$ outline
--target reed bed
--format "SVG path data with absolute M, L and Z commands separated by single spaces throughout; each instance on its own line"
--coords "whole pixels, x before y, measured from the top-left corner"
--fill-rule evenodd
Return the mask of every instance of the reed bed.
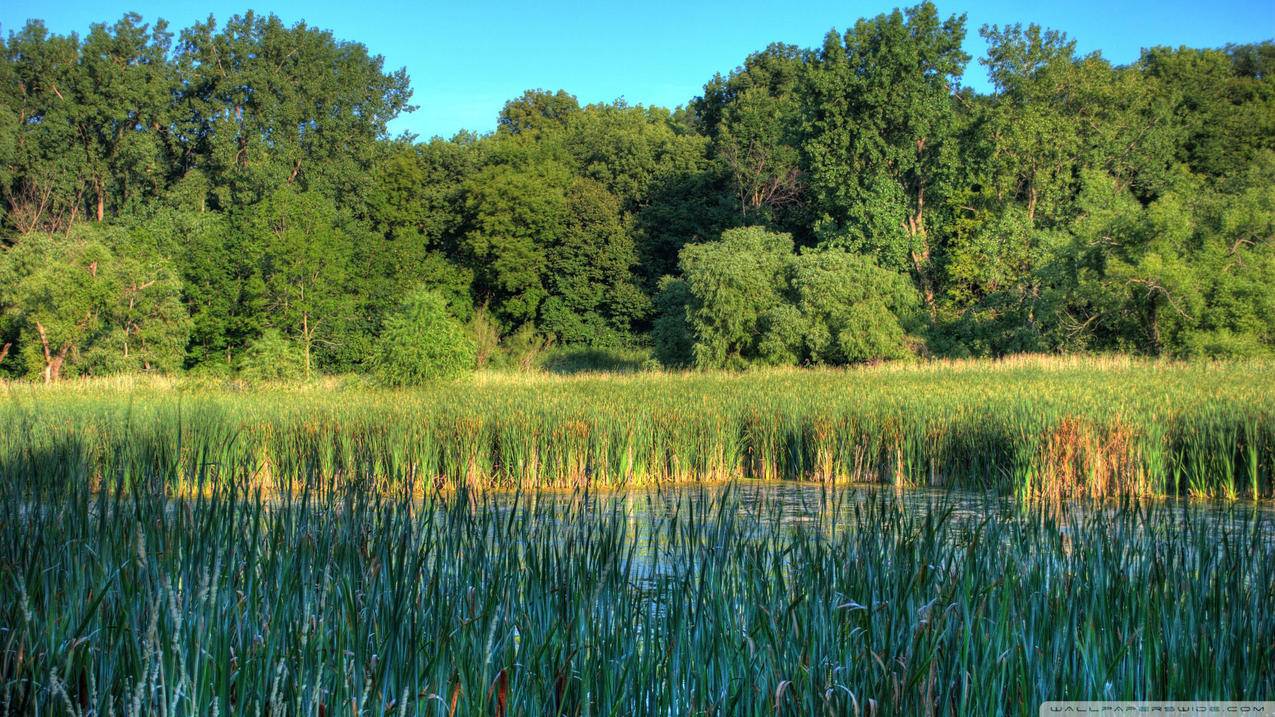
M 51 388 L 10 383 L 0 406 L 0 469 L 10 473 L 68 453 L 80 462 L 66 468 L 91 483 L 112 472 L 159 474 L 178 480 L 212 449 L 234 464 L 253 463 L 262 480 L 319 473 L 331 480 L 381 488 L 412 478 L 419 487 L 515 487 L 644 486 L 748 478 L 977 487 L 1042 497 L 1181 495 L 1258 498 L 1275 496 L 1275 363 L 1179 364 L 1118 359 L 1030 358 L 996 361 L 949 362 L 843 370 L 781 370 L 740 374 L 649 374 L 570 377 L 483 374 L 470 381 L 413 391 L 383 391 L 339 380 L 311 386 L 250 386 L 129 378 L 71 383 Z
M 311 480 L 266 495 L 249 464 L 223 466 L 215 481 L 206 468 L 182 476 L 187 484 L 211 486 L 174 500 L 171 477 L 112 474 L 95 491 L 77 477 L 79 457 L 67 454 L 33 474 L 0 481 L 0 715 L 624 715 L 1032 715 L 1048 699 L 1258 699 L 1275 691 L 1275 522 L 1268 507 L 1241 501 L 1210 504 L 1195 501 L 1047 503 L 991 498 L 973 509 L 937 498 L 905 505 L 892 490 L 822 488 L 810 513 L 792 516 L 779 501 L 741 501 L 740 488 L 512 494 L 453 490 L 415 499 L 405 483 L 399 497 Z

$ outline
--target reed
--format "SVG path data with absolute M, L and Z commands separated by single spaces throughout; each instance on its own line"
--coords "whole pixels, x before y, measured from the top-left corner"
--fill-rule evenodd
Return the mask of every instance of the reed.
M 0 715 L 588 715 L 1033 714 L 1046 699 L 1226 699 L 1273 694 L 1275 680 L 1275 523 L 1269 508 L 1245 502 L 1024 502 L 988 496 L 975 503 L 902 503 L 894 490 L 813 488 L 808 512 L 799 513 L 744 486 L 603 493 L 473 493 L 463 488 L 412 499 L 411 476 L 400 476 L 399 497 L 311 479 L 268 496 L 253 477 L 258 465 L 236 449 L 218 453 L 206 442 L 178 478 L 206 489 L 173 499 L 173 475 L 136 472 L 131 461 L 116 462 L 95 491 L 78 478 L 86 457 L 70 451 L 38 455 L 31 481 L 0 482 Z M 376 450 L 357 448 L 355 460 L 374 462 Z
M 91 483 L 115 470 L 181 479 L 211 449 L 237 464 L 251 463 L 263 485 L 317 476 L 385 489 L 408 476 L 420 487 L 503 487 L 644 486 L 754 478 L 989 488 L 1035 497 L 1183 495 L 1264 498 L 1275 496 L 1275 365 L 1268 363 L 1184 364 L 1112 359 L 1018 357 L 1000 362 L 946 362 L 840 370 L 781 370 L 736 374 L 627 374 L 572 376 L 482 374 L 472 380 L 413 391 L 385 391 L 345 380 L 290 386 L 121 378 L 43 387 L 9 383 L 0 407 L 0 472 L 13 473 L 55 454 L 75 454 L 80 462 L 67 468 Z

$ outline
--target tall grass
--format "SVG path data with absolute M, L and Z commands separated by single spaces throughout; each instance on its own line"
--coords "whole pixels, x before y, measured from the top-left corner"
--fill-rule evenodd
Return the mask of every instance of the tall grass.
M 642 374 L 570 376 L 481 374 L 471 381 L 415 391 L 390 392 L 354 385 L 263 386 L 127 379 L 72 383 L 52 388 L 8 384 L 0 409 L 0 467 L 40 461 L 45 454 L 73 454 L 80 462 L 67 468 L 91 482 L 115 470 L 161 472 L 176 480 L 212 447 L 237 464 L 253 464 L 259 478 L 321 476 L 382 489 L 409 476 L 422 486 L 510 486 L 543 487 L 661 485 L 742 477 L 990 488 L 1032 496 L 1185 495 L 1270 498 L 1275 490 L 1275 363 L 1177 364 L 1128 360 L 1022 358 L 1001 362 L 954 362 L 848 370 L 781 370 L 743 374 Z
M 902 505 L 894 491 L 821 490 L 810 514 L 787 516 L 783 502 L 741 500 L 740 488 L 681 492 L 474 494 L 462 488 L 412 501 L 410 478 L 401 477 L 400 497 L 308 480 L 267 497 L 247 455 L 206 452 L 179 477 L 184 485 L 214 484 L 173 501 L 171 475 L 112 471 L 95 491 L 78 477 L 85 457 L 69 451 L 42 455 L 23 472 L 0 475 L 0 715 L 592 715 L 1031 714 L 1046 699 L 1228 699 L 1271 695 L 1275 680 L 1275 524 L 1267 507 L 1234 502 L 1219 510 L 1191 502 L 1103 504 L 1051 513 L 1042 502 Z

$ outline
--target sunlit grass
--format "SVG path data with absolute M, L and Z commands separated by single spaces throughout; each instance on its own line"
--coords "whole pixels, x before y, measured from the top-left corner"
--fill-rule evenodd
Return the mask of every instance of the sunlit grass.
M 1129 359 L 1018 357 L 999 362 L 955 361 L 830 370 L 781 369 L 746 373 L 637 373 L 565 376 L 486 372 L 460 382 L 407 391 L 383 391 L 350 378 L 327 378 L 311 384 L 269 385 L 126 377 L 43 386 L 8 384 L 0 411 L 0 463 L 38 459 L 43 452 L 69 452 L 84 461 L 73 468 L 91 482 L 109 467 L 187 469 L 211 448 L 255 467 L 263 482 L 298 477 L 315 467 L 327 479 L 385 488 L 410 476 L 421 486 L 543 487 L 657 485 L 746 477 L 990 488 L 1032 496 L 1192 495 L 1221 497 L 1272 496 L 1275 458 L 1275 365 L 1267 363 L 1180 364 Z

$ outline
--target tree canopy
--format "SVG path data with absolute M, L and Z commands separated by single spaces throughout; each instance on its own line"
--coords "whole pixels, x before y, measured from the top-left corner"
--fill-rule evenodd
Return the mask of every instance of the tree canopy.
M 1275 54 L 1273 42 L 1215 48 L 1151 47 L 1130 65 L 1115 65 L 1058 31 L 1033 25 L 970 27 L 924 2 L 833 30 L 818 48 L 771 44 L 707 81 L 701 95 L 674 109 L 615 103 L 584 104 L 565 90 L 530 89 L 504 106 L 491 133 L 427 139 L 389 136 L 388 122 L 412 108 L 407 72 L 332 32 L 251 12 L 178 30 L 133 14 L 68 35 L 53 34 L 37 19 L 0 40 L 0 376 L 33 378 L 194 369 L 280 378 L 353 371 L 384 372 L 394 356 L 426 356 L 413 342 L 449 342 L 476 355 L 460 364 L 523 364 L 550 345 L 592 350 L 650 349 L 667 366 L 834 365 L 922 356 L 995 356 L 1018 352 L 1123 352 L 1184 358 L 1269 355 L 1275 351 Z M 975 61 L 989 72 L 991 92 L 975 93 L 962 80 Z M 961 48 L 969 32 L 980 32 L 988 48 L 976 61 Z M 446 332 L 423 334 L 424 314 L 446 316 Z

